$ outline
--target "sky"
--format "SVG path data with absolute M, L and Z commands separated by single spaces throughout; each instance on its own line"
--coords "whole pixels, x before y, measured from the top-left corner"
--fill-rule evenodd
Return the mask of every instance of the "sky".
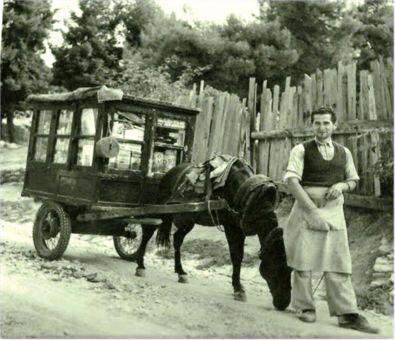
M 208 21 L 218 23 L 223 23 L 230 14 L 234 14 L 245 21 L 253 20 L 253 15 L 258 13 L 258 5 L 256 0 L 155 0 L 165 13 L 170 14 L 174 12 L 177 18 L 181 18 L 190 22 L 197 20 L 202 21 Z M 63 30 L 65 26 L 64 22 L 69 20 L 71 11 L 78 11 L 78 0 L 52 0 L 52 8 L 58 10 L 54 18 L 59 21 L 54 28 Z M 50 44 L 61 45 L 63 40 L 61 32 L 52 32 L 50 40 Z M 55 59 L 48 48 L 43 57 L 47 65 L 51 66 Z

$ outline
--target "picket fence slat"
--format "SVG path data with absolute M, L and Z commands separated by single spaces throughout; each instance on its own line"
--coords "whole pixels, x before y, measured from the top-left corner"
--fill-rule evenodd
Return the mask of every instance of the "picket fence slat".
M 345 88 L 344 84 L 345 80 L 344 78 L 345 74 L 345 68 L 341 60 L 338 64 L 337 85 L 337 102 L 336 106 L 337 118 L 339 122 L 344 121 L 346 116 L 346 108 L 347 102 L 343 99 L 345 99 L 345 96 L 343 95 Z
M 350 64 L 347 67 L 347 87 L 348 105 L 347 120 L 352 120 L 356 119 L 356 64 L 355 62 Z
M 391 118 L 392 113 L 393 111 L 392 110 L 391 95 L 389 91 L 388 76 L 387 77 L 388 70 L 385 64 L 384 63 L 382 58 L 380 58 L 380 62 L 381 78 L 383 89 L 383 95 L 385 99 L 384 103 L 385 101 L 386 114 L 385 118 Z

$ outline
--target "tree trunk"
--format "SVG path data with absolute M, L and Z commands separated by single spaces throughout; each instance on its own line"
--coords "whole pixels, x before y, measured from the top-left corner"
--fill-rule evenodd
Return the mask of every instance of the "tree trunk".
M 14 134 L 13 114 L 13 113 L 8 112 L 6 115 L 7 119 L 7 125 L 8 137 L 8 141 L 11 143 L 13 143 L 15 139 Z

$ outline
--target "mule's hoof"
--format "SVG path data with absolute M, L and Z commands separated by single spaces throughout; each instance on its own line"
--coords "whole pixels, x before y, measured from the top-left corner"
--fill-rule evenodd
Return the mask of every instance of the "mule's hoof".
M 178 277 L 178 282 L 181 283 L 188 283 L 188 280 L 187 275 L 183 274 L 179 274 Z
M 135 276 L 140 277 L 145 277 L 145 269 L 139 268 L 137 268 L 135 274 Z
M 247 297 L 245 292 L 243 291 L 237 291 L 239 292 L 234 292 L 234 298 L 235 300 L 244 302 L 247 301 Z

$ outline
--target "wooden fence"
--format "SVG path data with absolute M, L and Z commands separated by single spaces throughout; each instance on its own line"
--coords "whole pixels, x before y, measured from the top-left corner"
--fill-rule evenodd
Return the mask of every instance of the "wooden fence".
M 195 85 L 188 98 L 187 96 L 178 98 L 177 103 L 190 106 L 201 109 L 201 113 L 197 117 L 192 161 L 198 163 L 204 161 L 216 153 L 229 154 L 250 160 L 250 132 L 249 125 L 251 119 L 247 108 L 245 99 L 241 100 L 237 95 L 221 92 L 213 96 L 207 95 L 204 90 L 204 82 L 202 81 L 200 85 L 200 89 L 198 94 Z
M 345 65 L 339 63 L 336 69 L 317 70 L 314 74 L 306 75 L 301 84 L 292 86 L 290 77 L 286 78 L 283 90 L 279 85 L 275 85 L 272 90 L 267 87 L 267 81 L 263 82 L 260 93 L 254 78 L 250 79 L 248 99 L 241 99 L 233 94 L 223 93 L 213 96 L 206 95 L 203 81 L 198 92 L 195 86 L 188 97 L 180 97 L 178 103 L 200 108 L 201 112 L 197 119 L 193 161 L 198 162 L 205 160 L 215 152 L 226 153 L 244 158 L 252 163 L 257 172 L 265 174 L 280 182 L 283 178 L 291 148 L 298 143 L 313 137 L 310 119 L 312 110 L 322 106 L 330 106 L 336 111 L 338 118 L 338 127 L 333 136 L 334 140 L 348 147 L 352 153 L 361 180 L 355 193 L 361 197 L 381 196 L 383 189 L 379 176 L 370 171 L 381 159 L 382 140 L 392 140 L 393 124 L 393 70 L 392 59 L 371 61 L 371 70 L 357 70 L 356 63 Z

